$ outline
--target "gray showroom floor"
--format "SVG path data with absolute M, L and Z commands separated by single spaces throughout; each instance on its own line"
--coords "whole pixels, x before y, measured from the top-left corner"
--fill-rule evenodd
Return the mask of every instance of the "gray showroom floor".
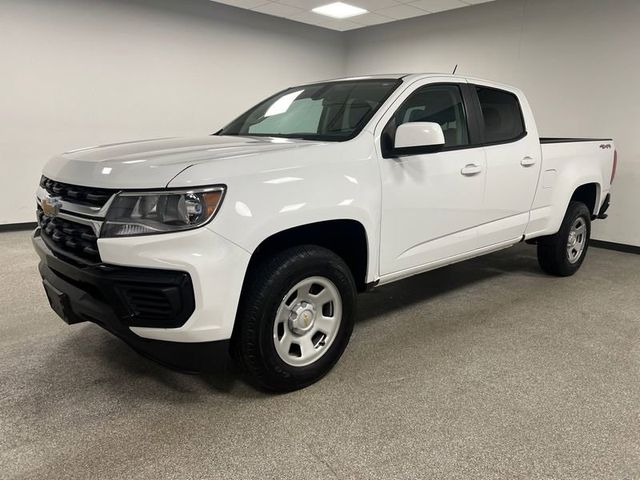
M 334 371 L 317 385 L 292 394 L 271 397 L 255 391 L 236 378 L 189 376 L 169 371 L 138 356 L 113 337 L 90 323 L 68 327 L 49 310 L 36 271 L 36 257 L 31 251 L 28 232 L 0 233 L 0 478 L 118 478 L 323 479 L 486 478 L 639 479 L 640 471 L 640 256 L 592 248 L 581 272 L 569 279 L 546 277 L 537 268 L 534 248 L 526 245 L 386 286 L 360 297 L 360 313 L 349 348 Z

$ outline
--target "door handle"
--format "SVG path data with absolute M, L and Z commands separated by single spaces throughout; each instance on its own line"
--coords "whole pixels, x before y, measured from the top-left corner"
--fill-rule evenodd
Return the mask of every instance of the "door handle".
M 535 159 L 529 156 L 527 156 L 523 158 L 520 163 L 523 167 L 529 167 L 535 165 L 536 161 Z
M 461 169 L 461 174 L 465 176 L 471 176 L 479 174 L 482 170 L 481 166 L 476 164 L 467 164 L 466 166 Z

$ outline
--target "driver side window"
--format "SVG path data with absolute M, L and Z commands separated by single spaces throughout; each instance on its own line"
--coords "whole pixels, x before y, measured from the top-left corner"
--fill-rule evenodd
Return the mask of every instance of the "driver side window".
M 437 85 L 429 85 L 418 89 L 402 104 L 396 112 L 391 122 L 395 124 L 393 130 L 402 124 L 412 122 L 429 122 L 438 123 L 442 128 L 445 139 L 445 148 L 469 145 L 469 139 L 467 123 L 462 95 L 459 86 L 452 84 L 439 84 Z

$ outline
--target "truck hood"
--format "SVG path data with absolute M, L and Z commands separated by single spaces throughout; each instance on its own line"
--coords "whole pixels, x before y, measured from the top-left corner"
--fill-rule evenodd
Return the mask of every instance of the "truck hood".
M 314 141 L 268 137 L 207 136 L 194 138 L 167 138 L 112 144 L 70 151 L 52 158 L 45 166 L 43 174 L 52 179 L 66 183 L 103 188 L 125 189 L 132 188 L 164 188 L 179 173 L 190 166 L 200 163 L 233 159 L 239 161 L 244 161 L 257 155 L 283 150 L 303 148 L 320 143 Z M 248 166 L 256 163 L 247 161 Z

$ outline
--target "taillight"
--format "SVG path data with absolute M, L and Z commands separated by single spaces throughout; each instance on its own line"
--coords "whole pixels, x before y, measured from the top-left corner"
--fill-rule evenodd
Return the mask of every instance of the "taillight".
M 610 184 L 612 184 L 614 180 L 616 172 L 617 166 L 617 150 L 614 150 L 613 163 L 611 175 Z

